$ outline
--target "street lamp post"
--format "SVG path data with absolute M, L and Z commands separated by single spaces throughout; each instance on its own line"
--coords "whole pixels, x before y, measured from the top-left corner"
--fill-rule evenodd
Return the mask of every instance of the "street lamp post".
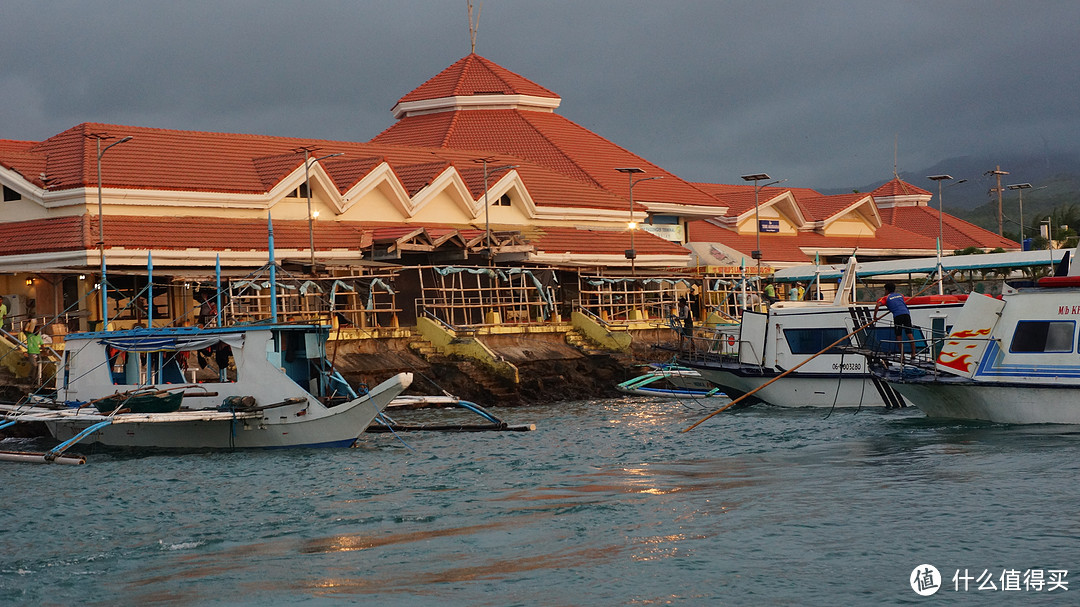
M 1020 242 L 1022 250 L 1024 250 L 1024 238 L 1025 226 L 1023 216 L 1023 204 L 1022 200 L 1023 190 L 1032 188 L 1031 183 L 1020 183 L 1018 184 L 1007 185 L 1006 188 L 1012 190 L 1017 190 L 1019 197 L 1019 207 L 1020 229 Z
M 489 215 L 490 204 L 488 196 L 488 181 L 489 171 L 494 172 L 502 170 L 509 170 L 518 168 L 519 165 L 503 165 L 489 169 L 488 164 L 488 158 L 484 158 L 474 162 L 481 162 L 483 166 L 484 176 L 484 192 L 485 214 L 485 240 L 489 265 L 493 265 L 493 249 L 492 245 Z
M 106 281 L 105 241 L 103 223 L 102 168 L 102 156 L 112 147 L 131 140 L 133 136 L 126 136 L 110 144 L 102 149 L 100 141 L 108 136 L 99 134 L 94 136 L 97 141 L 97 177 L 98 195 L 99 251 L 101 271 L 99 288 L 101 300 L 102 322 L 102 330 L 106 330 L 108 323 L 108 311 Z
M 946 180 L 951 180 L 954 178 L 950 175 L 942 174 L 929 176 L 927 178 L 937 182 L 939 186 L 939 233 L 937 245 L 937 263 L 938 285 L 939 295 L 943 295 L 943 271 L 942 260 L 943 238 L 943 213 L 942 182 Z M 967 182 L 966 178 L 949 185 L 950 187 Z
M 625 253 L 626 258 L 630 260 L 632 275 L 636 275 L 636 251 L 634 242 L 637 223 L 634 219 L 634 206 L 633 187 L 640 182 L 651 180 L 662 179 L 663 176 L 645 177 L 636 180 L 632 177 L 636 174 L 645 172 L 643 169 L 636 167 L 615 168 L 616 171 L 627 174 L 629 186 L 629 212 L 628 227 L 630 231 L 630 248 Z
M 335 153 L 322 156 L 314 159 L 309 163 L 309 155 L 313 148 L 304 148 L 305 160 L 304 164 L 305 168 L 305 186 L 307 198 L 307 216 L 309 231 L 309 243 L 311 271 L 312 275 L 316 275 L 315 252 L 314 248 L 313 227 L 312 199 L 309 178 L 309 167 L 314 164 L 324 159 L 343 155 L 345 153 Z
M 762 255 L 760 243 L 760 234 L 761 230 L 759 214 L 759 199 L 760 181 L 771 179 L 770 175 L 763 173 L 749 174 L 741 176 L 744 181 L 754 181 L 755 205 L 755 223 L 756 249 L 752 252 L 752 256 L 757 262 L 757 274 L 758 288 L 761 289 L 761 263 Z

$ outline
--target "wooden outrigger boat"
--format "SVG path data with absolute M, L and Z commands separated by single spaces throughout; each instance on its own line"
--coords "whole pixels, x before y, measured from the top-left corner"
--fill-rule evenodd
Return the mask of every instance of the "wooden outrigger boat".
M 212 329 L 186 328 L 142 329 L 72 334 L 67 339 L 57 397 L 16 405 L 0 405 L 3 424 L 41 421 L 61 444 L 42 456 L 48 461 L 56 461 L 65 450 L 81 441 L 111 446 L 181 449 L 277 448 L 290 447 L 347 447 L 353 445 L 379 413 L 412 382 L 411 373 L 400 373 L 368 391 L 356 392 L 324 358 L 329 327 L 310 325 L 255 325 Z M 209 350 L 225 352 L 235 367 L 235 375 L 222 375 L 213 381 L 193 384 L 185 381 L 183 365 L 189 354 Z M 178 400 L 183 404 L 173 411 L 136 411 L 141 406 L 158 405 Z
M 650 364 L 650 370 L 646 373 L 620 383 L 615 387 L 620 391 L 631 395 L 667 398 L 686 398 L 697 399 L 702 398 L 727 397 L 719 388 L 703 378 L 697 370 L 675 364 Z

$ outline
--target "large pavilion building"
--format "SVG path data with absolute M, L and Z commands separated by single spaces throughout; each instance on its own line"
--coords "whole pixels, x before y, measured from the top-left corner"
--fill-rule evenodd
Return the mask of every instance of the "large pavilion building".
M 745 267 L 758 247 L 768 268 L 840 260 L 857 250 L 861 260 L 933 256 L 939 234 L 939 212 L 929 206 L 933 194 L 895 178 L 871 193 L 827 196 L 806 188 L 763 187 L 756 196 L 753 184 L 691 183 L 558 114 L 559 95 L 478 55 L 471 53 L 403 96 L 393 108 L 394 123 L 368 143 L 174 130 L 86 122 L 40 141 L 0 140 L 0 292 L 27 316 L 49 316 L 76 309 L 84 319 L 102 315 L 93 295 L 104 256 L 110 283 L 134 290 L 152 262 L 156 282 L 163 276 L 173 286 L 154 298 L 153 317 L 176 318 L 200 305 L 197 285 L 222 275 L 240 281 L 267 262 L 271 224 L 275 258 L 301 276 L 366 276 L 368 290 L 388 267 L 511 267 L 594 276 L 684 275 L 688 268 Z M 1020 245 L 946 214 L 941 235 L 944 251 L 967 248 L 1018 250 Z M 397 284 L 392 311 L 411 317 L 422 312 L 404 299 L 433 300 L 430 277 L 425 286 Z

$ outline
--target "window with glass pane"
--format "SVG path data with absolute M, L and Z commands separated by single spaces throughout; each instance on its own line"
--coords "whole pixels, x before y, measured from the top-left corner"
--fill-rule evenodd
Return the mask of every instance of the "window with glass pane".
M 1075 321 L 1019 321 L 1017 325 L 1010 344 L 1010 352 L 1019 353 L 1067 352 L 1073 352 L 1073 338 L 1075 327 Z
M 784 329 L 784 335 L 792 354 L 817 354 L 834 342 L 844 337 L 849 332 L 843 328 L 809 328 L 807 329 Z M 844 346 L 850 345 L 850 340 L 845 340 L 837 345 Z M 840 353 L 834 349 L 831 349 L 829 353 Z

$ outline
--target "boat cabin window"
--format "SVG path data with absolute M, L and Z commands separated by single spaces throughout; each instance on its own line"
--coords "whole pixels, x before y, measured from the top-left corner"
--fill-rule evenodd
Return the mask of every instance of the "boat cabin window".
M 107 350 L 113 385 L 177 384 L 190 383 L 216 383 L 235 382 L 235 371 L 230 364 L 232 356 L 231 347 L 223 343 L 219 343 L 212 347 L 197 351 L 176 351 L 148 352 L 128 351 L 108 346 Z
M 817 354 L 834 342 L 844 337 L 849 331 L 843 327 L 831 328 L 784 329 L 784 335 L 792 354 L 801 355 Z M 850 345 L 850 339 L 846 339 L 837 345 L 846 346 Z M 830 349 L 829 354 L 839 354 L 840 352 L 834 349 Z
M 1010 346 L 1010 352 L 1017 353 L 1041 353 L 1045 352 L 1066 353 L 1073 351 L 1073 337 L 1075 329 L 1075 321 L 1019 321 L 1014 331 Z

